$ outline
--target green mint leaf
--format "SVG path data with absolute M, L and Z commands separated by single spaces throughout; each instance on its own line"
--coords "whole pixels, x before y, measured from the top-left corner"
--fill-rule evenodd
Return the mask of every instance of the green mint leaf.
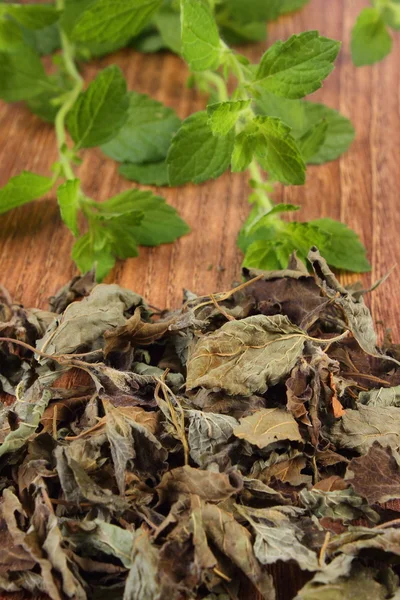
M 129 92 L 129 101 L 128 117 L 124 125 L 113 139 L 102 147 L 103 153 L 120 162 L 141 163 L 161 161 L 166 157 L 173 134 L 179 129 L 180 121 L 173 109 L 166 107 L 161 103 L 154 100 L 147 95 Z
M 212 104 L 207 107 L 207 112 L 209 116 L 209 124 L 214 135 L 219 136 L 225 136 L 234 128 L 243 111 L 249 107 L 251 102 L 250 100 L 238 100 Z
M 303 159 L 306 163 L 316 155 L 323 145 L 326 138 L 328 128 L 328 124 L 324 119 L 314 125 L 312 125 L 308 131 L 299 138 L 298 143 Z
M 76 237 L 79 235 L 78 222 L 79 201 L 80 183 L 80 179 L 76 179 L 72 180 L 68 180 L 57 188 L 57 197 L 62 219 L 67 226 Z
M 400 30 L 400 4 L 399 0 L 387 0 L 380 8 L 382 18 L 386 25 L 396 30 Z
M 84 235 L 76 241 L 72 249 L 72 257 L 82 274 L 89 271 L 94 267 L 96 268 L 96 279 L 99 283 L 105 278 L 115 265 L 116 259 L 112 247 L 112 241 L 108 236 L 104 235 L 102 228 L 98 228 Z
M 78 148 L 86 148 L 100 145 L 112 139 L 118 132 L 127 118 L 129 102 L 125 79 L 120 69 L 116 66 L 110 66 L 100 72 L 96 78 L 89 86 L 86 91 L 81 94 L 69 114 L 68 125 L 71 136 Z
M 6 213 L 10 210 L 37 199 L 46 194 L 53 187 L 53 180 L 49 178 L 29 172 L 25 171 L 20 174 L 11 178 L 5 186 L 0 189 L 0 214 Z
M 172 141 L 167 160 L 170 185 L 181 185 L 189 182 L 200 183 L 219 176 L 229 167 L 234 144 L 234 131 L 223 137 L 214 136 L 208 124 L 208 112 L 202 111 L 192 115 L 184 121 Z
M 334 67 L 333 63 L 337 56 L 340 48 L 340 42 L 320 36 L 317 31 L 309 31 L 298 35 L 294 35 L 285 42 L 277 42 L 264 54 L 255 75 L 255 83 L 261 86 L 276 95 L 292 99 L 300 98 L 315 91 L 321 87 L 324 79 L 330 74 Z
M 55 23 L 59 18 L 60 14 L 53 5 L 33 4 L 27 5 L 13 3 L 9 4 L 0 4 L 0 17 L 5 14 L 11 16 L 23 26 L 29 29 L 41 29 Z
M 132 234 L 132 228 L 138 225 L 143 217 L 143 213 L 132 210 L 124 214 L 120 214 L 103 209 L 102 213 L 95 216 L 91 221 L 88 233 L 79 238 L 72 248 L 72 256 L 81 272 L 86 272 L 96 266 L 96 280 L 101 282 L 112 269 L 117 258 L 124 259 L 138 256 L 137 242 Z
M 122 164 L 119 169 L 120 174 L 127 179 L 145 185 L 165 186 L 168 185 L 168 167 L 166 161 L 163 161 L 155 163 L 137 164 L 129 163 Z
M 276 117 L 280 119 L 286 124 L 292 128 L 292 135 L 303 135 L 310 126 L 305 113 L 305 101 L 301 100 L 292 100 L 279 97 L 265 90 L 259 89 L 256 100 L 256 104 L 257 112 L 262 115 L 266 115 Z
M 253 158 L 254 154 L 254 148 L 253 137 L 244 130 L 237 135 L 235 139 L 231 162 L 231 166 L 232 172 L 242 172 L 247 169 Z
M 9 19 L 2 18 L 0 14 L 0 52 L 5 52 L 9 53 L 15 50 L 19 46 L 23 43 L 23 37 L 22 33 L 21 28 L 16 22 Z
M 308 129 L 322 120 L 327 124 L 327 129 L 324 142 L 316 153 L 307 160 L 312 164 L 322 164 L 336 159 L 348 150 L 355 137 L 355 130 L 350 120 L 335 110 L 322 104 L 308 102 L 304 102 L 305 110 L 305 116 Z
M 278 97 L 268 92 L 263 91 L 257 99 L 257 109 L 263 113 L 279 118 L 292 128 L 292 136 L 298 141 L 312 127 L 322 121 L 326 122 L 328 126 L 324 142 L 319 149 L 307 162 L 314 164 L 320 164 L 336 159 L 347 150 L 354 139 L 355 132 L 350 120 L 342 115 L 337 111 L 322 104 L 299 100 L 290 100 Z
M 72 31 L 72 39 L 79 42 L 95 42 L 102 43 L 128 39 L 135 36 L 145 27 L 161 4 L 163 0 L 96 0 L 84 11 L 78 19 Z
M 161 8 L 156 14 L 153 21 L 161 36 L 166 47 L 176 54 L 181 54 L 181 20 L 180 13 L 175 11 L 170 7 L 166 6 Z
M 42 28 L 44 29 L 31 30 L 22 26 L 21 27 L 21 31 L 26 44 L 27 44 L 36 52 L 41 56 L 45 56 L 51 54 L 60 48 L 61 44 L 59 23 L 53 23 L 55 24 Z
M 165 243 L 170 243 L 189 232 L 189 227 L 180 217 L 175 209 L 167 204 L 163 198 L 155 195 L 151 191 L 132 190 L 128 190 L 99 205 L 102 214 L 108 214 L 117 215 L 123 218 L 128 215 L 133 211 L 137 213 L 142 213 L 143 217 L 139 224 L 133 224 L 130 229 L 131 235 L 139 245 L 152 246 L 156 246 Z
M 267 30 L 265 22 L 240 23 L 234 20 L 218 19 L 221 35 L 225 42 L 231 45 L 237 45 L 252 42 L 261 42 L 266 40 L 267 36 Z
M 260 209 L 256 204 L 239 233 L 237 243 L 242 252 L 246 253 L 250 245 L 254 242 L 260 240 L 264 241 L 276 238 L 276 227 L 285 228 L 285 223 L 280 221 L 275 218 L 270 219 L 276 215 L 287 212 L 296 212 L 301 208 L 297 205 L 281 203 L 276 205 L 264 214 L 260 214 Z
M 265 270 L 280 268 L 286 268 L 291 254 L 296 251 L 301 260 L 306 261 L 307 256 L 311 247 L 315 245 L 320 248 L 324 247 L 330 242 L 331 236 L 329 233 L 323 231 L 318 227 L 309 223 L 303 223 L 295 222 L 287 223 L 279 222 L 279 227 L 270 229 L 266 231 L 265 239 L 260 239 L 253 242 L 248 248 L 244 260 L 244 266 L 248 268 L 255 268 Z
M 260 116 L 254 119 L 252 123 L 257 129 L 256 133 L 252 134 L 254 145 L 254 154 L 261 166 L 269 173 L 272 178 L 285 184 L 300 185 L 304 184 L 305 180 L 305 165 L 298 146 L 290 132 L 290 128 L 277 118 Z
M 38 55 L 25 44 L 11 52 L 0 52 L 0 98 L 8 102 L 15 102 L 30 99 L 45 91 L 53 90 L 51 85 Z
M 228 9 L 232 17 L 241 24 L 262 21 L 270 21 L 276 19 L 280 13 L 280 7 L 282 0 L 268 0 L 267 2 L 264 0 L 229 0 L 222 4 L 221 10 L 225 10 Z
M 392 46 L 392 40 L 380 13 L 376 8 L 365 8 L 360 14 L 352 31 L 351 46 L 351 50 L 353 61 L 356 66 L 361 66 L 373 64 L 381 60 L 390 53 Z
M 357 234 L 343 223 L 327 218 L 310 221 L 310 225 L 318 227 L 322 231 L 331 235 L 331 242 L 319 248 L 323 254 L 329 265 L 337 268 L 360 273 L 370 271 L 371 267 L 366 255 L 366 251 Z
M 281 0 L 280 3 L 280 14 L 285 14 L 299 9 L 306 5 L 311 0 Z
M 217 25 L 209 4 L 208 0 L 181 0 L 181 29 L 182 51 L 183 56 L 192 71 L 201 71 L 209 69 L 216 69 L 221 62 L 222 54 L 222 47 Z

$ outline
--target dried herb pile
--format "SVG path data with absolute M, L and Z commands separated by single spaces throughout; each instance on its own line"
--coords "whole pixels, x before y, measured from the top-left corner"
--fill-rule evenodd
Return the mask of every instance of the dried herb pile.
M 287 270 L 245 274 L 247 281 L 228 293 L 199 298 L 188 292 L 181 311 L 157 314 L 139 295 L 114 285 L 94 285 L 90 274 L 72 281 L 52 300 L 49 312 L 15 306 L 4 290 L 0 304 L 0 380 L 3 391 L 15 395 L 15 401 L 0 405 L 0 473 L 1 505 L 0 590 L 44 592 L 54 600 L 69 599 L 180 600 L 189 599 L 226 600 L 239 598 L 239 588 L 248 579 L 265 599 L 272 600 L 280 590 L 275 590 L 269 566 L 279 561 L 295 563 L 310 579 L 297 594 L 297 600 L 375 599 L 400 598 L 399 578 L 400 536 L 400 365 L 398 348 L 388 342 L 379 349 L 371 316 L 363 300 L 363 290 L 342 288 L 315 248 L 309 254 L 314 276 L 293 256 Z M 85 372 L 78 386 L 66 387 L 56 380 L 71 367 Z

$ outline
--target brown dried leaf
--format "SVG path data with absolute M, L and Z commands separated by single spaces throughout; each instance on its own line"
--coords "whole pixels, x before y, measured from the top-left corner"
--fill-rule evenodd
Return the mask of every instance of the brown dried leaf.
M 233 430 L 235 436 L 261 448 L 267 447 L 268 445 L 277 441 L 287 440 L 294 441 L 303 441 L 297 424 L 292 415 L 285 410 L 280 408 L 274 408 L 270 409 L 263 409 L 254 413 L 253 415 L 246 417 L 240 420 L 240 425 Z
M 399 455 L 395 457 L 390 447 L 384 448 L 376 441 L 369 449 L 367 454 L 357 458 L 353 458 L 347 467 L 346 478 L 358 494 L 366 498 L 370 504 L 387 502 L 392 499 L 400 499 L 400 476 Z
M 209 502 L 220 502 L 240 492 L 243 486 L 242 478 L 238 472 L 233 472 L 229 475 L 224 473 L 219 473 L 212 471 L 206 471 L 186 465 L 186 466 L 173 469 L 164 474 L 161 482 L 157 488 L 158 493 L 162 499 L 168 498 L 170 501 L 174 501 L 182 494 L 198 495 L 201 498 Z

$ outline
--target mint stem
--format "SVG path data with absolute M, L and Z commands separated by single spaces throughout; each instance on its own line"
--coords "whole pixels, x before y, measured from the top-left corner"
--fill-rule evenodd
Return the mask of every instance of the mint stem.
M 74 48 L 63 31 L 61 31 L 61 38 L 62 54 L 65 68 L 75 85 L 66 96 L 56 116 L 55 122 L 55 126 L 58 150 L 59 154 L 62 173 L 69 180 L 76 178 L 71 164 L 70 153 L 67 143 L 66 120 L 67 115 L 76 101 L 83 88 L 84 82 L 77 69 L 74 60 L 75 53 Z M 64 8 L 64 0 L 57 0 L 56 5 L 58 10 L 62 11 Z

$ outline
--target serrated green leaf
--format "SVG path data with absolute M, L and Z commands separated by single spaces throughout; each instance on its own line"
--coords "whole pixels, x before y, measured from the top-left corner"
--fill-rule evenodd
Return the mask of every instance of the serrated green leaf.
M 99 43 L 122 40 L 126 40 L 138 34 L 151 19 L 156 10 L 160 7 L 162 0 L 97 0 L 91 3 L 78 19 L 72 31 L 72 39 L 79 42 L 95 42 Z
M 276 42 L 263 56 L 256 72 L 254 82 L 276 95 L 292 99 L 301 98 L 315 91 L 321 87 L 323 81 L 334 68 L 333 63 L 336 58 L 340 48 L 339 42 L 320 36 L 317 31 L 309 31 L 298 35 L 294 35 L 285 42 Z
M 57 197 L 62 219 L 67 226 L 75 236 L 79 236 L 78 222 L 77 220 L 79 208 L 80 179 L 75 179 L 73 180 L 69 180 L 58 187 L 57 193 Z
M 96 270 L 96 279 L 98 282 L 102 281 L 115 265 L 116 259 L 112 251 L 111 245 L 100 245 L 98 242 L 95 247 L 96 240 L 93 234 L 87 233 L 77 240 L 74 245 L 72 251 L 72 257 L 82 274 L 89 271 L 95 266 Z M 100 232 L 104 243 L 107 238 Z
M 323 145 L 325 141 L 328 128 L 328 123 L 324 120 L 323 120 L 313 125 L 299 138 L 298 143 L 303 159 L 306 163 L 316 155 Z
M 100 72 L 96 78 L 89 86 L 86 91 L 81 94 L 72 109 L 68 119 L 68 126 L 73 140 L 78 148 L 85 148 L 101 145 L 114 137 L 127 119 L 129 102 L 125 79 L 119 67 L 113 65 Z
M 189 232 L 189 227 L 180 217 L 175 209 L 167 204 L 163 198 L 155 195 L 151 192 L 134 189 L 122 193 L 99 205 L 99 210 L 102 215 L 112 215 L 124 218 L 133 211 L 142 214 L 142 218 L 139 224 L 131 224 L 130 231 L 131 235 L 139 245 L 154 246 L 175 241 L 176 239 Z
M 144 185 L 148 185 L 163 186 L 168 185 L 168 169 L 166 161 L 160 161 L 162 162 L 154 163 L 136 164 L 128 163 L 122 164 L 119 169 L 119 173 L 124 177 L 131 181 L 135 181 Z
M 310 248 L 315 245 L 321 248 L 325 247 L 329 243 L 331 238 L 330 234 L 312 224 L 295 222 L 287 223 L 279 222 L 280 226 L 276 228 L 259 226 L 254 234 L 259 238 L 248 247 L 244 260 L 244 266 L 250 268 L 254 268 L 266 270 L 280 268 L 286 268 L 291 254 L 296 251 L 300 259 L 305 262 Z
M 49 178 L 26 171 L 20 174 L 11 178 L 5 186 L 0 189 L 0 215 L 31 201 L 39 198 L 47 193 L 53 187 L 53 180 Z
M 57 21 L 60 15 L 55 6 L 50 4 L 31 4 L 27 5 L 14 3 L 9 4 L 0 4 L 0 17 L 4 14 L 11 16 L 21 24 L 29 29 L 41 29 L 50 25 Z
M 237 101 L 231 101 L 212 104 L 207 106 L 207 112 L 209 116 L 209 124 L 214 135 L 221 136 L 227 135 L 235 126 L 243 111 L 245 111 L 250 106 L 251 100 L 239 100 Z
M 322 104 L 299 100 L 290 100 L 277 97 L 270 93 L 263 91 L 257 101 L 257 106 L 262 113 L 279 118 L 292 128 L 292 135 L 298 140 L 312 127 L 323 120 L 328 124 L 325 139 L 319 150 L 307 161 L 312 164 L 321 164 L 337 158 L 348 149 L 354 138 L 355 132 L 350 120 L 337 111 Z
M 308 102 L 304 102 L 305 108 L 305 114 L 307 122 L 307 126 L 311 127 L 322 120 L 327 123 L 327 129 L 324 142 L 316 153 L 307 160 L 312 164 L 321 164 L 336 159 L 348 150 L 355 137 L 355 130 L 350 120 L 337 111 L 322 104 Z
M 222 54 L 222 48 L 217 25 L 209 4 L 207 0 L 181 0 L 181 27 L 182 53 L 184 58 L 192 71 L 201 71 L 209 69 L 215 69 L 220 65 Z
M 102 147 L 103 152 L 115 160 L 122 162 L 138 163 L 155 162 L 163 160 L 166 156 L 174 133 L 179 129 L 180 121 L 174 110 L 154 100 L 147 95 L 129 92 L 129 101 L 128 117 L 124 125 L 113 139 Z
M 373 64 L 381 60 L 390 53 L 392 46 L 392 40 L 380 13 L 376 8 L 365 8 L 360 14 L 352 31 L 351 46 L 351 50 L 353 61 L 356 66 L 361 66 Z
M 259 116 L 254 119 L 252 123 L 256 128 L 256 132 L 252 134 L 254 145 L 254 154 L 260 164 L 270 175 L 274 179 L 286 184 L 300 185 L 305 183 L 305 165 L 296 142 L 290 132 L 290 128 L 277 118 Z
M 127 42 L 126 38 L 125 39 L 109 40 L 101 42 L 91 41 L 79 42 L 75 44 L 77 55 L 82 57 L 86 60 L 92 57 L 104 56 L 117 50 L 125 46 Z M 97 1 L 95 0 L 64 0 L 65 6 L 60 21 L 60 26 L 70 39 L 71 38 L 74 27 L 85 11 Z
M 184 121 L 174 137 L 167 158 L 170 185 L 181 185 L 189 182 L 200 183 L 219 176 L 229 167 L 234 143 L 234 136 L 233 131 L 223 138 L 214 136 L 208 124 L 208 116 L 205 110 L 192 115 Z
M 48 78 L 38 55 L 26 45 L 16 47 L 13 52 L 0 52 L 0 97 L 7 102 L 16 102 L 22 100 L 27 100 L 32 98 L 47 90 L 52 90 L 52 86 Z
M 143 213 L 132 210 L 123 215 L 115 214 L 109 214 L 105 211 L 95 220 L 91 220 L 89 232 L 77 240 L 72 249 L 72 257 L 82 273 L 91 270 L 95 265 L 96 271 L 96 280 L 101 282 L 110 271 L 118 258 L 124 259 L 138 256 L 137 243 L 132 232 L 132 228 L 140 223 L 143 217 Z
M 366 272 L 370 271 L 371 267 L 366 255 L 366 250 L 357 234 L 343 223 L 327 218 L 312 220 L 309 224 L 314 225 L 323 231 L 331 235 L 331 241 L 328 245 L 324 245 L 320 250 L 324 256 L 329 265 L 337 268 L 355 272 Z

